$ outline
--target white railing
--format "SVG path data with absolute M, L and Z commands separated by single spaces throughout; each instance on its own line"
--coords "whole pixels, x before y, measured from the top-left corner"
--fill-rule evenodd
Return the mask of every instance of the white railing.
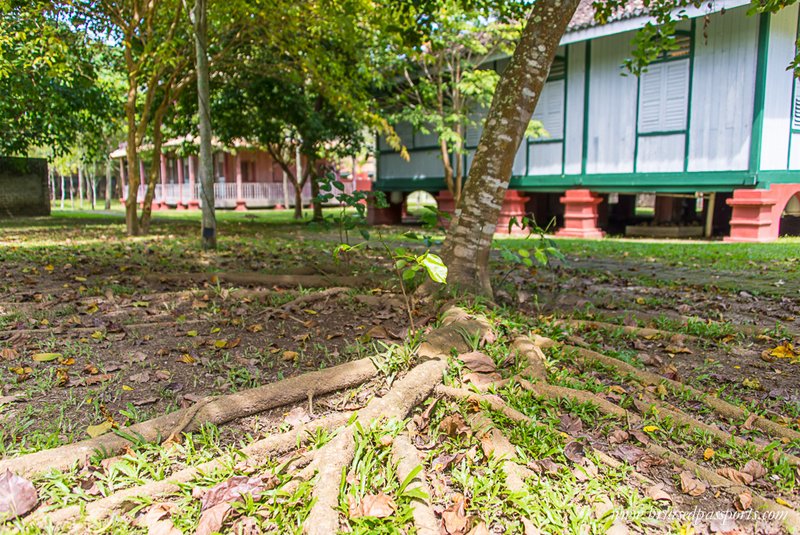
M 238 200 L 243 200 L 248 207 L 272 207 L 278 205 L 284 205 L 288 199 L 289 206 L 294 206 L 295 200 L 294 186 L 289 182 L 286 193 L 282 182 L 272 183 L 251 183 L 247 182 L 241 184 L 241 199 L 235 183 L 214 183 L 215 207 L 222 208 L 235 207 Z M 195 184 L 194 191 L 190 191 L 189 183 L 179 184 L 155 185 L 153 202 L 159 204 L 166 204 L 170 206 L 186 205 L 192 200 L 198 201 L 202 198 L 200 184 Z M 303 204 L 311 203 L 312 198 L 310 184 L 306 183 L 302 190 L 301 197 Z M 137 202 L 141 203 L 145 200 L 146 189 L 145 185 L 140 185 L 137 192 Z M 344 182 L 344 192 L 351 193 L 355 190 L 355 181 Z M 123 189 L 123 199 L 127 199 L 128 189 L 127 184 Z M 333 190 L 334 195 L 340 190 Z

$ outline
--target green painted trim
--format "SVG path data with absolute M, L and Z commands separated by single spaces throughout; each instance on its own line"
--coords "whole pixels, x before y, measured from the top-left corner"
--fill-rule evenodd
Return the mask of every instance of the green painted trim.
M 757 187 L 760 189 L 764 189 L 769 188 L 769 185 L 774 184 L 800 183 L 800 170 L 767 170 L 765 171 L 759 171 L 757 178 Z
M 529 145 L 543 144 L 547 144 L 562 143 L 564 139 L 563 137 L 561 138 L 539 138 L 529 139 Z
M 583 118 L 582 149 L 581 174 L 585 175 L 587 171 L 588 154 L 589 122 L 590 72 L 591 74 L 591 40 L 586 41 L 584 63 L 585 63 L 584 84 Z
M 730 191 L 743 187 L 752 187 L 758 178 L 758 187 L 767 187 L 771 183 L 800 183 L 800 171 L 763 171 L 757 176 L 746 170 L 730 171 L 641 173 L 573 174 L 512 176 L 510 188 L 522 191 L 561 191 L 573 187 L 588 187 L 597 192 L 675 192 L 688 193 L 703 191 Z M 385 191 L 441 191 L 444 187 L 444 179 L 439 177 L 409 178 L 378 179 L 375 183 L 375 189 Z
M 771 14 L 761 13 L 759 20 L 758 47 L 756 73 L 756 85 L 753 106 L 753 119 L 752 123 L 749 162 L 749 171 L 754 174 L 760 169 L 761 159 L 762 139 L 764 119 L 764 107 L 766 92 L 766 72 L 768 56 L 770 21 Z
M 696 28 L 696 19 L 691 19 L 690 42 L 689 71 L 687 114 L 686 120 L 684 146 L 684 157 L 683 168 L 684 172 L 688 172 L 689 164 L 690 142 L 691 121 L 692 115 L 693 89 L 694 68 L 695 62 Z
M 638 168 L 638 161 L 639 139 L 640 134 L 639 129 L 639 124 L 640 106 L 641 76 L 637 76 L 636 106 L 635 121 L 634 125 L 635 127 L 635 139 L 633 159 L 633 172 L 636 173 Z
M 435 151 L 440 152 L 440 147 L 435 145 L 431 146 L 415 147 L 406 147 L 407 153 L 422 152 Z M 399 152 L 392 149 L 385 150 L 381 150 L 377 153 L 380 155 L 393 154 L 400 154 Z
M 568 43 L 565 47 L 564 60 L 564 86 L 563 99 L 562 136 L 561 165 L 561 173 L 565 174 L 566 148 L 567 128 L 568 124 L 567 120 L 568 116 L 568 94 L 569 62 L 569 56 L 570 46 Z M 529 172 L 530 168 L 526 166 L 526 173 Z
M 665 131 L 641 132 L 636 133 L 638 137 L 655 137 L 662 136 L 681 135 L 685 135 L 687 132 L 687 130 L 669 130 Z

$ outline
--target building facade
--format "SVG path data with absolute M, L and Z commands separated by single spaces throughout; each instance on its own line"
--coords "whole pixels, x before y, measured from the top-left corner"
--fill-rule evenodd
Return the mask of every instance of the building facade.
M 686 8 L 689 19 L 678 24 L 677 48 L 662 56 L 640 76 L 626 75 L 622 62 L 631 55 L 634 33 L 648 20 L 641 5 L 634 1 L 619 18 L 603 26 L 594 24 L 591 1 L 583 2 L 562 42 L 533 117 L 542 122 L 550 136 L 523 140 L 518 152 L 498 231 L 510 217 L 532 212 L 540 224 L 556 217 L 562 236 L 602 237 L 604 226 L 636 225 L 636 194 L 656 193 L 654 222 L 679 226 L 691 220 L 699 234 L 725 233 L 730 241 L 771 241 L 788 230 L 792 216 L 800 216 L 800 88 L 788 66 L 795 56 L 798 30 L 798 5 L 791 5 L 775 14 L 747 15 L 749 2 L 739 0 L 716 1 L 700 9 Z M 376 189 L 389 192 L 429 191 L 446 207 L 448 202 L 437 140 L 399 124 L 398 131 L 411 156 L 407 162 L 379 139 Z M 467 131 L 465 162 L 468 166 L 480 138 L 480 130 Z M 491 66 L 501 72 L 509 59 L 500 59 Z

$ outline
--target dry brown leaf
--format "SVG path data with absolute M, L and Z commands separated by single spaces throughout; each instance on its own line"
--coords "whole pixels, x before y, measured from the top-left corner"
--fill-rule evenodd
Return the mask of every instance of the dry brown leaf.
M 680 483 L 682 492 L 691 496 L 700 496 L 707 490 L 707 486 L 703 482 L 696 478 L 694 476 L 690 471 L 686 470 L 680 473 Z
M 738 495 L 734 499 L 734 505 L 737 511 L 743 512 L 751 508 L 752 502 L 752 497 L 751 493 L 746 491 Z
M 146 371 L 133 375 L 129 377 L 129 381 L 136 383 L 146 383 L 150 381 L 150 374 Z
M 685 347 L 670 344 L 665 347 L 665 352 L 672 354 L 692 354 L 691 350 Z
M 671 502 L 673 501 L 670 495 L 665 491 L 663 483 L 658 483 L 647 488 L 645 492 L 647 496 L 654 500 L 659 501 L 667 501 Z
M 4 474 L 0 475 L 0 523 L 5 520 L 12 519 L 25 514 L 34 508 L 38 501 L 38 495 L 36 490 L 32 483 L 26 479 L 13 473 L 8 469 Z
M 350 503 L 350 518 L 356 518 L 366 516 L 378 518 L 385 518 L 393 515 L 397 508 L 397 506 L 391 497 L 382 492 L 375 494 L 365 495 L 360 502 L 356 504 L 352 499 Z
M 613 445 L 622 443 L 628 440 L 630 436 L 627 432 L 621 429 L 617 429 L 609 434 L 608 439 L 609 444 Z
M 463 381 L 472 383 L 479 389 L 484 389 L 493 383 L 502 379 L 501 375 L 498 373 L 490 373 L 486 374 L 482 373 L 468 373 L 463 376 Z
M 490 373 L 496 371 L 496 366 L 492 358 L 482 352 L 476 351 L 460 354 L 458 357 L 470 371 L 481 373 Z
M 751 474 L 739 471 L 735 469 L 728 467 L 716 469 L 717 474 L 739 484 L 748 485 L 753 482 L 753 477 Z
M 466 499 L 462 494 L 458 493 L 453 496 L 453 504 L 442 512 L 443 527 L 446 533 L 450 535 L 462 535 L 466 531 L 468 520 L 466 513 Z
M 585 459 L 585 452 L 584 447 L 581 443 L 576 441 L 572 441 L 565 446 L 564 451 L 564 456 L 571 461 L 577 464 L 582 465 Z
M 226 519 L 232 511 L 232 507 L 230 503 L 219 503 L 203 511 L 197 525 L 195 535 L 210 535 L 213 533 L 221 531 L 221 527 Z
M 758 461 L 751 459 L 745 465 L 741 471 L 752 476 L 754 481 L 759 479 L 763 477 L 767 474 L 767 471 L 762 464 Z
M 468 535 L 491 535 L 485 522 L 481 521 L 471 529 L 468 533 Z
M 0 359 L 5 360 L 12 360 L 18 357 L 18 352 L 11 348 L 4 348 L 0 349 Z
M 157 503 L 152 505 L 146 514 L 138 518 L 136 522 L 137 526 L 145 527 L 148 531 L 148 535 L 182 535 L 182 532 L 175 527 L 171 519 L 172 514 L 177 511 L 177 507 L 173 504 Z
M 583 429 L 583 424 L 581 419 L 566 413 L 561 415 L 560 420 L 559 429 L 571 435 L 575 435 L 576 433 L 580 433 Z
M 440 430 L 452 438 L 463 436 L 467 437 L 471 435 L 471 429 L 462 416 L 458 413 L 454 413 L 442 419 L 439 426 Z
M 286 416 L 283 422 L 287 423 L 293 427 L 296 427 L 305 423 L 309 422 L 311 418 L 303 406 L 298 406 L 291 410 Z

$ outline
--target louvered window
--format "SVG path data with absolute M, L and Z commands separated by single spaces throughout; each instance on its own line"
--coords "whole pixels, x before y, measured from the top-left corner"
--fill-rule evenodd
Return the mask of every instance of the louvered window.
M 562 78 L 561 80 L 548 81 L 545 85 L 536 107 L 532 119 L 541 122 L 548 133 L 550 137 L 539 138 L 533 141 L 542 141 L 563 139 L 564 129 L 564 96 L 565 82 Z
M 796 78 L 794 80 L 795 85 L 794 92 L 794 97 L 792 112 L 792 130 L 800 130 L 800 79 Z
M 639 81 L 639 112 L 638 129 L 639 133 L 648 133 L 682 131 L 686 129 L 687 113 L 689 94 L 689 60 L 681 60 L 654 64 L 649 66 L 648 71 L 642 74 Z

